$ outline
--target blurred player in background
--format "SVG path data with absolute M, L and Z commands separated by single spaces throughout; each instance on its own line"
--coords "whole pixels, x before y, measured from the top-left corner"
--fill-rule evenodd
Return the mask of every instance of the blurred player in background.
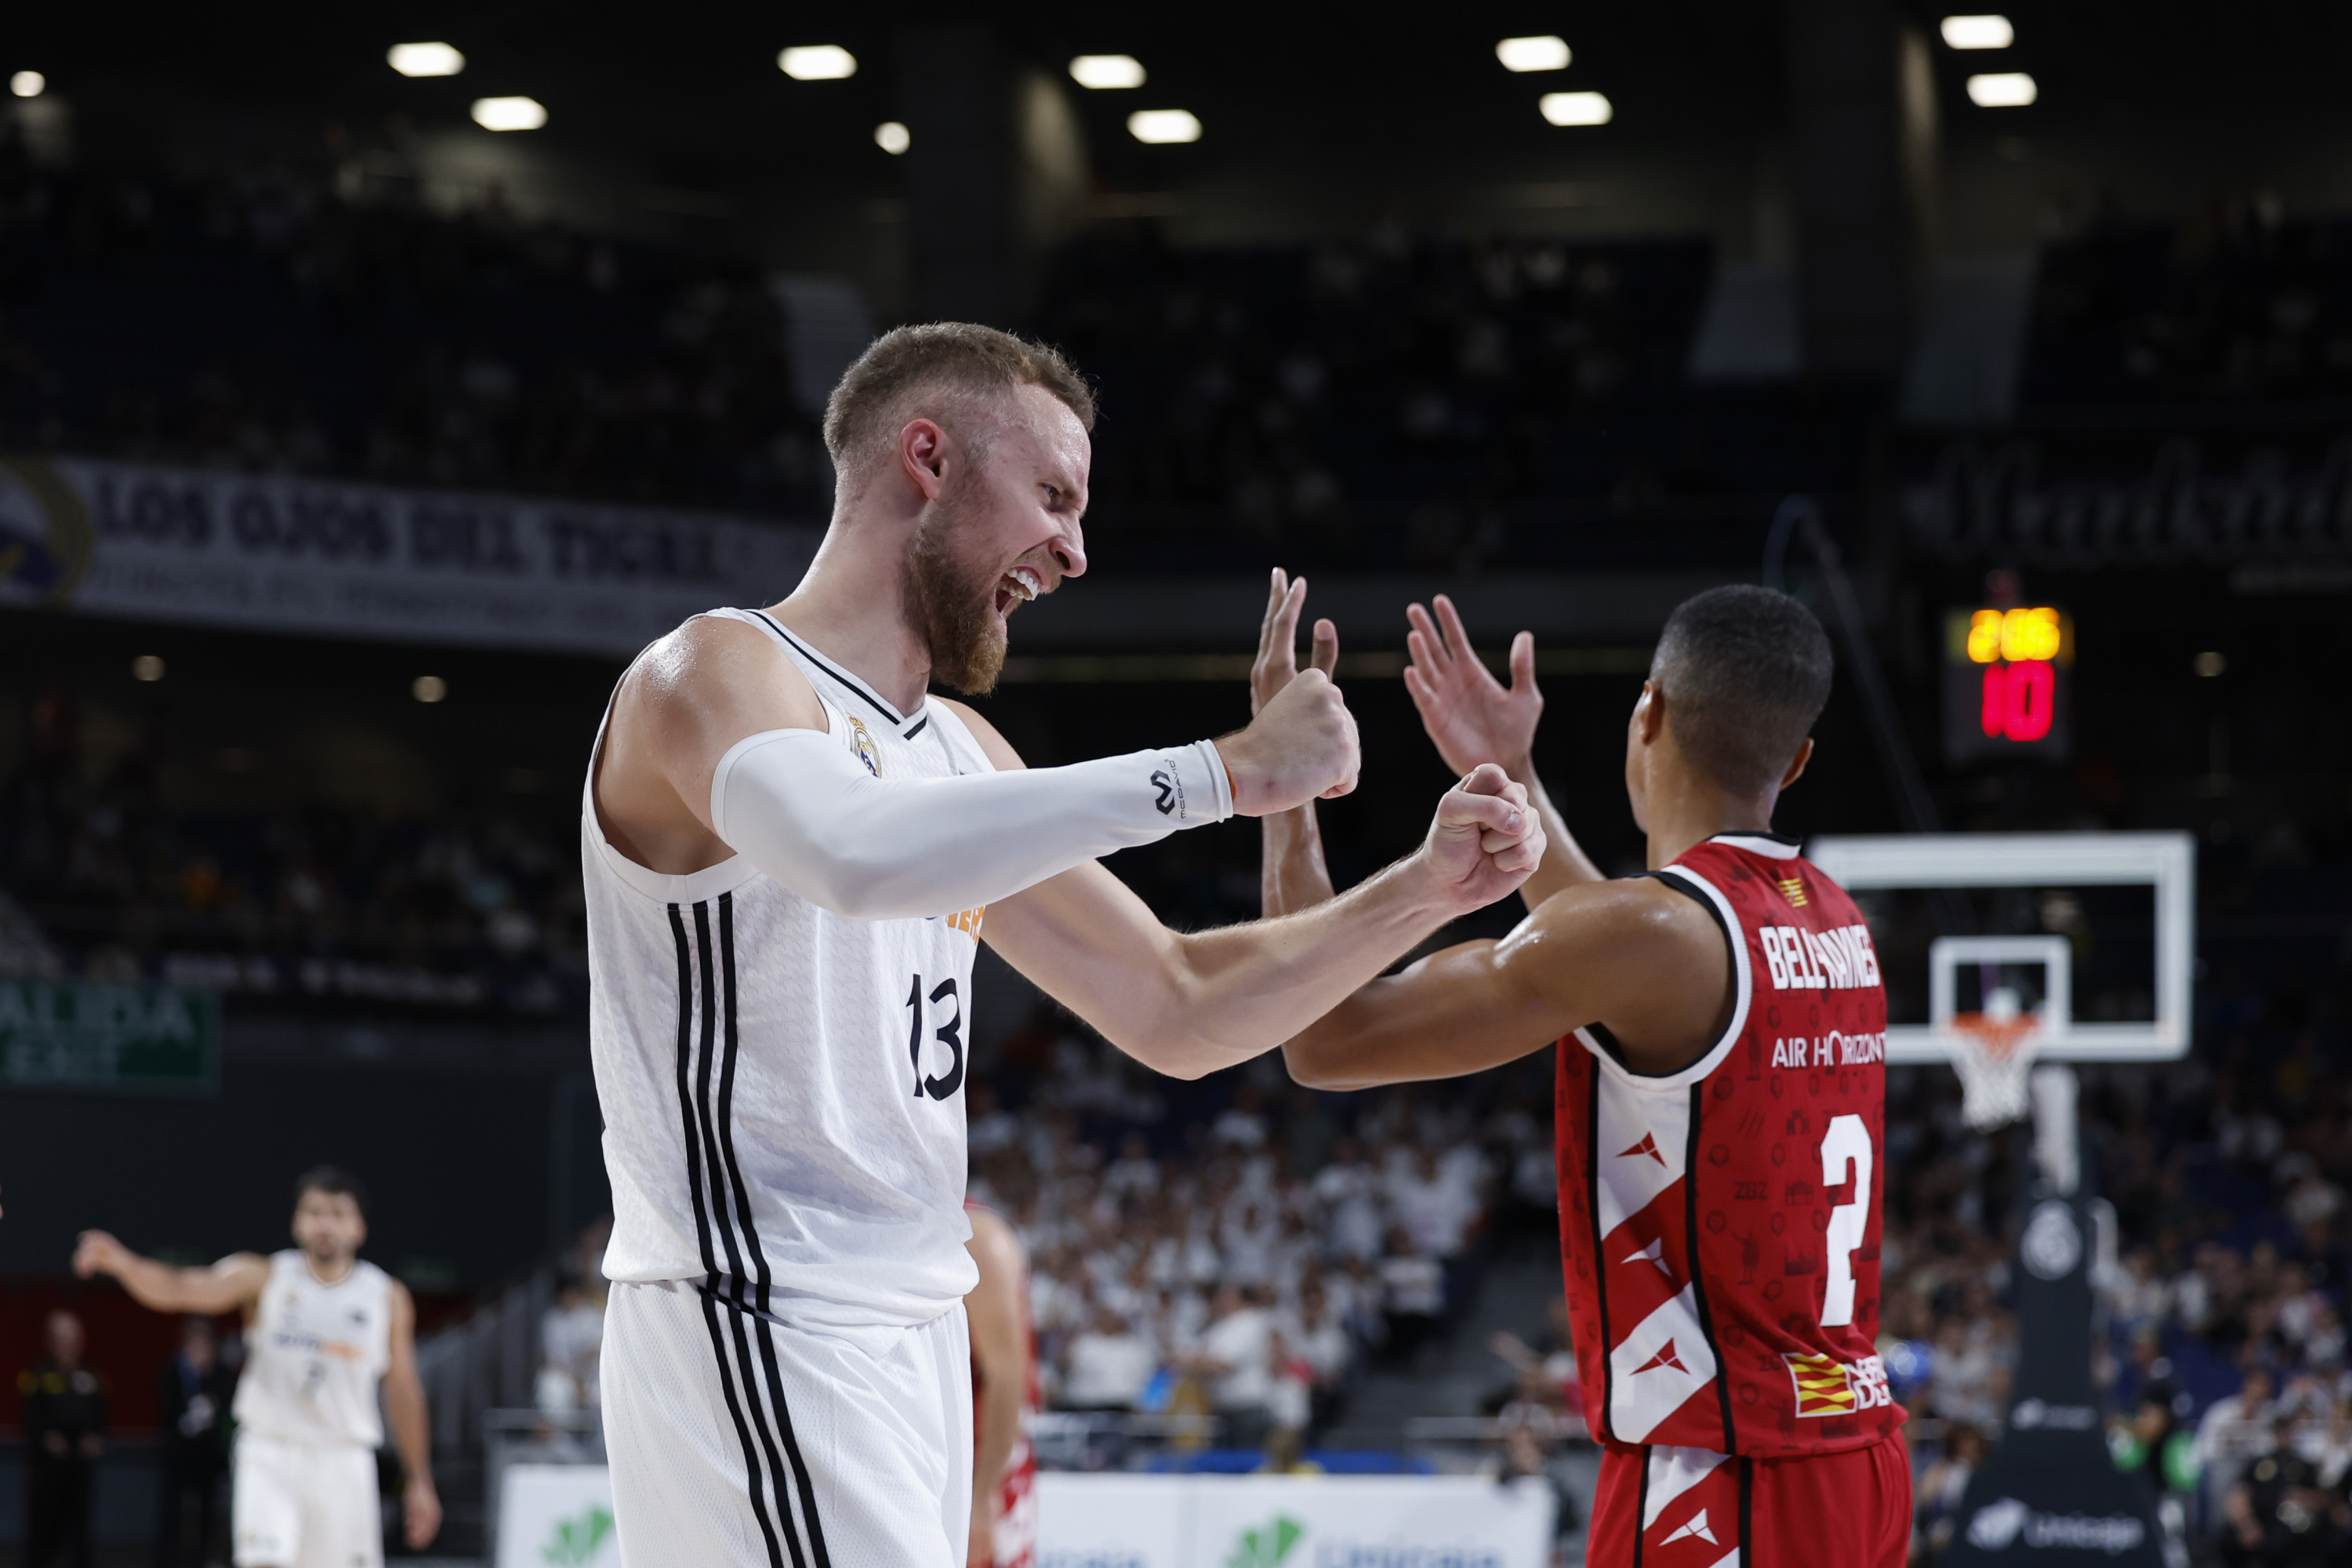
M 965 1077 L 973 959 L 979 940 L 1145 1067 L 1191 1079 L 1268 1051 L 1451 919 L 1514 891 L 1542 853 L 1520 791 L 1492 768 L 1444 795 L 1422 848 L 1345 895 L 1290 921 L 1174 932 L 1097 858 L 1235 816 L 1261 816 L 1354 787 L 1355 723 L 1323 673 L 1291 681 L 1249 727 L 1227 736 L 1035 771 L 970 706 L 929 695 L 933 681 L 984 694 L 1003 667 L 1008 614 L 1083 572 L 1093 394 L 1058 353 L 986 327 L 940 323 L 897 329 L 868 346 L 831 395 L 824 431 L 839 478 L 833 521 L 802 584 L 770 610 L 716 609 L 649 646 L 621 679 L 593 755 L 582 818 L 594 1065 L 615 1209 L 602 1382 L 619 1549 L 626 1564 L 831 1563 L 950 1568 L 968 1551 L 972 1502 Z
M 426 1405 L 414 1357 L 415 1308 L 407 1288 L 357 1255 L 367 1235 L 360 1184 L 345 1173 L 320 1167 L 298 1180 L 292 1229 L 297 1247 L 268 1256 L 238 1252 L 205 1268 L 176 1268 L 134 1254 L 106 1231 L 84 1232 L 72 1260 L 78 1276 L 111 1275 L 140 1303 L 161 1312 L 216 1314 L 242 1310 L 249 1320 L 248 1353 L 233 1407 L 238 1428 L 233 1461 L 232 1529 L 236 1568 L 380 1568 L 383 1544 L 375 1456 L 384 1436 L 377 1398 L 388 1413 L 404 1475 L 404 1537 L 417 1551 L 437 1535 L 442 1511 L 430 1471 Z
M 1034 1331 L 1030 1319 L 1028 1266 L 1024 1250 L 1014 1229 L 992 1210 L 967 1201 L 972 1234 L 967 1247 L 979 1271 L 979 1282 L 964 1299 L 971 1342 L 974 1407 L 974 1479 L 971 1537 L 965 1568 L 1034 1568 L 1037 1542 L 1036 1461 L 1031 1429 L 1043 1399 Z
M 1515 638 L 1507 689 L 1478 660 L 1449 601 L 1410 610 L 1408 688 L 1444 760 L 1458 771 L 1500 762 L 1548 820 L 1548 858 L 1522 890 L 1530 914 L 1507 939 L 1460 943 L 1370 984 L 1284 1047 L 1295 1078 L 1318 1088 L 1352 1089 L 1474 1073 L 1558 1041 L 1556 1116 L 1563 1262 L 1590 1428 L 1604 1448 L 1587 1561 L 1596 1568 L 1677 1561 L 1896 1568 L 1907 1554 L 1912 1488 L 1897 1406 L 1873 1344 L 1878 1323 L 1885 1002 L 1866 925 L 1850 898 L 1770 827 L 1777 797 L 1802 773 L 1832 680 L 1832 651 L 1816 620 L 1791 597 L 1759 587 L 1723 587 L 1685 601 L 1669 619 L 1628 727 L 1624 783 L 1648 846 L 1646 874 L 1604 880 L 1545 795 L 1529 760 L 1540 705 L 1530 636 Z M 1267 822 L 1266 913 L 1309 906 L 1330 888 L 1310 805 Z M 1276 587 L 1255 677 L 1266 700 L 1289 679 L 1297 612 Z M 1328 669 L 1338 650 L 1328 622 L 1315 627 L 1314 663 Z

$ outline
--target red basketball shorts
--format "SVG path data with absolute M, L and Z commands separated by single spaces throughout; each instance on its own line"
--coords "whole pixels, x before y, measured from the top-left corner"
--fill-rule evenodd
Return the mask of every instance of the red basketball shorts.
M 1829 1455 L 1756 1460 L 1681 1447 L 1607 1447 L 1604 1453 L 1587 1542 L 1587 1568 L 1904 1568 L 1910 1536 L 1912 1485 L 1906 1446 L 1898 1433 L 1868 1447 Z

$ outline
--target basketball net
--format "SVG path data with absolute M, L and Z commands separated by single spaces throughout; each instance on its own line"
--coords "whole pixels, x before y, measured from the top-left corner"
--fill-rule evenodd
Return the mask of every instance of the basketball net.
M 1953 1061 L 1963 1086 L 1963 1118 L 1970 1127 L 1981 1132 L 2023 1119 L 2028 1111 L 2029 1077 L 2038 1047 L 2039 1015 L 2021 1011 L 2015 991 L 2000 986 L 1989 993 L 1983 1012 L 1954 1015 L 1951 1023 L 1957 1040 Z

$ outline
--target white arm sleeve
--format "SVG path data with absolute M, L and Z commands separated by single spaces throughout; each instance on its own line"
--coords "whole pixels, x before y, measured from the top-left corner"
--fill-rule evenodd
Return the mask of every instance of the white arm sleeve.
M 1212 742 L 1063 766 L 928 779 L 878 779 L 837 740 L 822 731 L 787 728 L 749 736 L 729 750 L 713 773 L 711 823 L 720 838 L 789 890 L 836 914 L 857 921 L 945 915 L 997 901 L 1091 858 L 1158 840 L 1174 830 L 1223 820 L 1234 815 L 1229 776 Z

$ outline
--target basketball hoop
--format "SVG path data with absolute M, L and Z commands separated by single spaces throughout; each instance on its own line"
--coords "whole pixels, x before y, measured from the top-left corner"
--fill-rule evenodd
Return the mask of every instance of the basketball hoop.
M 2023 1119 L 2028 1112 L 2029 1076 L 2039 1047 L 2040 1015 L 2021 1011 L 2015 991 L 2000 986 L 1988 994 L 1982 1013 L 1957 1013 L 1949 1019 L 1955 1041 L 1952 1061 L 1963 1086 L 1963 1118 L 1971 1128 L 1982 1132 Z

